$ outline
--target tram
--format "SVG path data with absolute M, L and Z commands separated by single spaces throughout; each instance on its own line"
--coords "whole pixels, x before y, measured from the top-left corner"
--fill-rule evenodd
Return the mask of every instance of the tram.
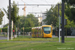
M 33 27 L 32 30 L 32 37 L 36 37 L 34 38 L 38 37 L 36 38 L 40 37 L 41 39 L 41 37 L 46 38 L 51 38 L 52 37 L 53 29 L 52 31 L 52 26 L 50 25 L 42 25 L 44 26 L 37 27 Z

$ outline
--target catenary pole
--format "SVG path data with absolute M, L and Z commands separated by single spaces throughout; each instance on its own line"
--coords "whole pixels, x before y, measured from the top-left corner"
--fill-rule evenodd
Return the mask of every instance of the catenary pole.
M 11 0 L 9 0 L 9 37 L 11 40 Z

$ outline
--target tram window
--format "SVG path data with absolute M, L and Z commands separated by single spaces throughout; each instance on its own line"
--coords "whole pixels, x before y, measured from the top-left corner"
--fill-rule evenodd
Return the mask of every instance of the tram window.
M 51 31 L 51 27 L 43 27 L 44 33 L 49 34 Z

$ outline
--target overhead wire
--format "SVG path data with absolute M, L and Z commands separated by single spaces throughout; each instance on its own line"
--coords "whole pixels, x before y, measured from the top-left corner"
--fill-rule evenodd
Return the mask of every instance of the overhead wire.
M 46 0 L 44 1 L 48 4 L 49 4 Z
M 55 0 L 52 2 L 55 3 Z
M 37 2 L 32 0 L 35 3 L 35 2 L 37 3 Z M 39 3 L 39 2 L 38 2 Z
M 48 0 L 40 0 L 50 5 L 49 3 Z M 50 3 L 51 3 L 51 5 L 55 5 L 55 4 L 52 4 L 51 2 Z M 49 0 L 50 1 L 50 0 Z M 53 1 L 54 2 L 54 1 Z

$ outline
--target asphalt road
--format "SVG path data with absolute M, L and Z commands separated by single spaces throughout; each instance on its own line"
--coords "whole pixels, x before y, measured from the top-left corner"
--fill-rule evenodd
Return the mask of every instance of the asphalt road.
M 0 40 L 7 39 L 7 37 L 1 36 L 0 35 Z
M 69 38 L 75 38 L 75 36 L 64 36 L 66 39 L 66 37 Z M 55 38 L 59 37 L 54 35 L 51 37 Z M 61 36 L 60 35 L 60 37 L 61 37 Z

